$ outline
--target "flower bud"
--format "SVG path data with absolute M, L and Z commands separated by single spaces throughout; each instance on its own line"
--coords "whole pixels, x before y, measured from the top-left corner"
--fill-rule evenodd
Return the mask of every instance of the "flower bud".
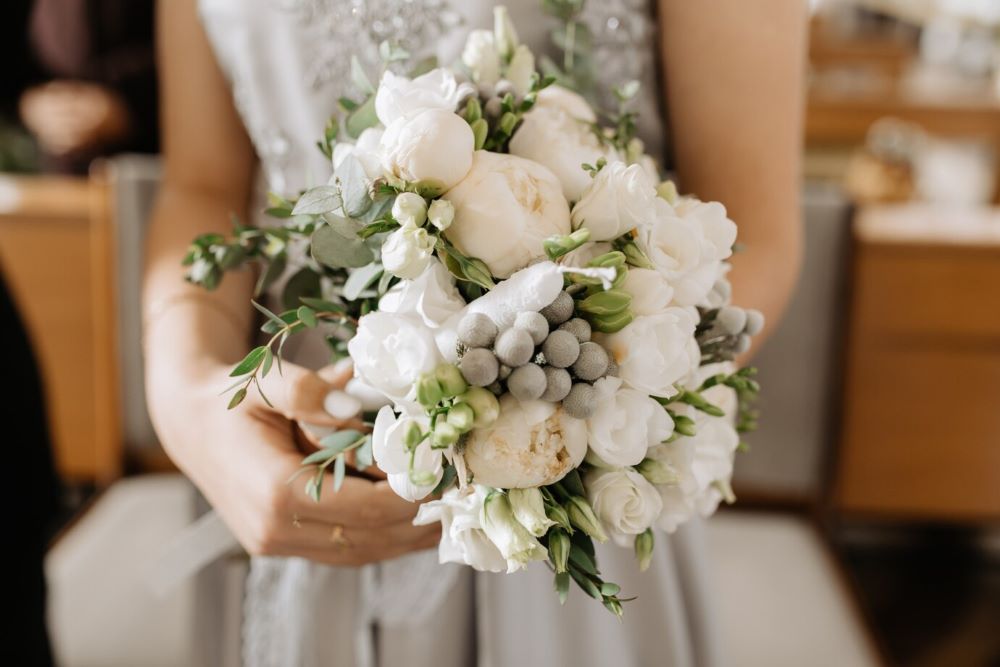
M 447 448 L 455 445 L 458 441 L 461 434 L 455 427 L 446 421 L 438 421 L 434 428 L 432 435 L 432 443 L 435 448 Z
M 390 233 L 383 242 L 381 253 L 382 261 L 387 271 L 401 278 L 411 280 L 420 276 L 430 263 L 435 245 L 435 239 L 423 227 L 405 226 Z
M 543 247 L 547 255 L 551 259 L 555 259 L 569 253 L 578 248 L 588 241 L 590 237 L 590 230 L 586 228 L 581 228 L 567 235 L 562 235 L 550 236 L 543 241 Z
M 427 217 L 427 205 L 425 200 L 417 194 L 410 192 L 405 192 L 398 195 L 395 200 L 392 207 L 392 217 L 403 226 L 417 227 L 422 226 Z
M 554 523 L 545 513 L 544 501 L 541 491 L 535 487 L 529 488 L 516 488 L 508 490 L 508 495 L 514 515 L 518 522 L 534 536 L 539 537 L 545 534 Z
M 569 516 L 565 508 L 560 505 L 546 505 L 546 515 L 565 530 L 572 532 L 572 527 Z
M 634 543 L 635 552 L 638 562 L 640 571 L 646 571 L 650 565 L 654 546 L 654 538 L 651 528 L 636 536 Z
M 416 387 L 416 397 L 418 402 L 425 408 L 429 409 L 437 405 L 444 397 L 444 393 L 440 384 L 433 374 L 428 373 L 423 375 L 418 379 Z
M 548 546 L 549 557 L 557 574 L 566 572 L 568 568 L 568 563 L 571 546 L 571 542 L 567 533 L 561 530 L 554 530 L 549 534 Z
M 506 60 L 510 59 L 519 44 L 519 40 L 515 29 L 506 7 L 497 5 L 494 9 L 494 40 L 497 51 L 500 56 Z
M 434 227 L 440 231 L 444 231 L 450 227 L 454 219 L 454 206 L 449 200 L 437 199 L 432 202 L 427 210 L 427 218 Z
M 677 188 L 674 182 L 670 180 L 665 180 L 659 184 L 656 189 L 657 195 L 662 199 L 671 204 L 676 203 L 679 197 Z
M 669 466 L 662 462 L 654 459 L 646 458 L 637 465 L 635 469 L 652 484 L 657 485 L 677 483 L 678 479 L 678 475 Z
M 440 364 L 435 370 L 435 376 L 439 384 L 445 398 L 449 398 L 457 396 L 465 392 L 468 387 L 459 369 L 455 365 L 449 364 Z
M 410 421 L 404 436 L 404 441 L 407 451 L 412 451 L 419 445 L 423 438 L 423 433 L 419 424 L 415 421 Z
M 447 422 L 462 433 L 468 432 L 473 426 L 475 419 L 475 415 L 471 407 L 467 404 L 463 404 L 454 405 L 449 411 L 447 417 Z
M 566 508 L 572 525 L 579 529 L 589 536 L 601 542 L 606 542 L 608 538 L 599 520 L 587 500 L 579 496 L 572 496 L 566 504 Z
M 508 573 L 523 569 L 531 560 L 544 560 L 547 556 L 547 550 L 515 519 L 508 497 L 500 492 L 493 492 L 485 499 L 480 515 L 480 523 L 490 541 L 495 545 L 507 562 Z
M 577 309 L 586 313 L 599 317 L 617 315 L 627 310 L 631 304 L 631 295 L 623 291 L 617 290 L 608 290 L 594 294 L 577 303 Z
M 459 403 L 470 405 L 475 415 L 474 428 L 483 428 L 493 424 L 499 416 L 500 408 L 499 403 L 495 395 L 485 388 L 477 387 L 472 387 L 459 397 Z
M 646 255 L 638 246 L 634 241 L 630 241 L 621 246 L 621 251 L 625 254 L 628 264 L 638 268 L 653 269 L 655 268 L 651 261 Z

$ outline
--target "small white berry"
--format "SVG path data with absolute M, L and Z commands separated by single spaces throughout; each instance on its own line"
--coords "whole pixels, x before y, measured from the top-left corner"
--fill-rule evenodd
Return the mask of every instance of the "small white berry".
M 514 327 L 526 330 L 531 336 L 533 342 L 536 346 L 541 344 L 549 334 L 549 326 L 548 322 L 540 312 L 526 311 L 518 314 L 514 323 Z
M 496 340 L 495 348 L 497 358 L 504 364 L 513 368 L 521 366 L 528 362 L 533 356 L 535 346 L 529 333 L 523 329 L 511 328 L 500 333 Z
M 459 340 L 468 347 L 476 348 L 487 347 L 492 344 L 497 334 L 497 326 L 489 317 L 481 313 L 468 313 L 460 319 L 457 329 Z
M 542 368 L 535 364 L 527 364 L 513 370 L 507 381 L 508 391 L 517 399 L 523 401 L 534 400 L 540 398 L 546 390 L 546 375 Z
M 592 386 L 586 383 L 577 383 L 572 386 L 567 396 L 563 399 L 562 406 L 567 415 L 579 419 L 586 419 L 593 415 L 597 408 L 596 393 Z
M 562 330 L 557 330 L 550 333 L 542 345 L 542 351 L 548 364 L 558 368 L 566 368 L 572 365 L 577 359 L 580 353 L 580 344 L 577 339 L 572 333 Z
M 579 318 L 573 318 L 562 324 L 557 327 L 561 330 L 568 331 L 574 335 L 580 343 L 588 342 L 591 339 L 592 331 L 591 325 L 585 319 Z
M 561 324 L 571 318 L 573 314 L 575 304 L 572 298 L 567 292 L 562 291 L 553 302 L 540 311 L 549 323 L 554 326 Z
M 558 402 L 563 400 L 569 392 L 572 386 L 572 379 L 568 372 L 564 369 L 547 366 L 543 368 L 546 379 L 546 388 L 540 399 L 550 402 Z
M 593 381 L 601 377 L 607 372 L 609 363 L 609 356 L 602 346 L 593 342 L 587 342 L 580 345 L 579 355 L 572 367 L 573 372 L 580 380 Z
M 483 348 L 474 348 L 465 352 L 459 364 L 460 371 L 468 384 L 477 387 L 485 387 L 495 382 L 498 376 L 499 366 L 497 359 L 490 350 Z

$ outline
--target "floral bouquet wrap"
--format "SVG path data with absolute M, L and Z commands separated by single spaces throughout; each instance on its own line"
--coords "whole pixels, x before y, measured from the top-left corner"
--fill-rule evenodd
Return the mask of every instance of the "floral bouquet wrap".
M 307 329 L 322 330 L 335 360 L 350 355 L 371 430 L 321 433 L 320 449 L 303 460 L 308 492 L 318 498 L 331 468 L 334 493 L 346 475 L 348 451 L 359 469 L 375 463 L 399 496 L 422 503 L 416 523 L 441 522 L 440 560 L 495 572 L 520 570 L 533 561 L 547 561 L 563 601 L 572 581 L 618 616 L 623 612 L 620 589 L 601 577 L 593 542 L 610 540 L 635 551 L 638 568 L 649 566 L 656 528 L 670 532 L 695 515 L 709 516 L 721 500 L 733 500 L 729 482 L 740 431 L 755 419 L 747 404 L 758 389 L 750 369 L 738 370 L 733 362 L 763 325 L 761 313 L 732 306 L 726 274 L 737 231 L 722 205 L 679 195 L 635 137 L 635 114 L 628 110 L 638 84 L 626 81 L 615 91 L 619 109 L 599 112 L 571 88 L 572 72 L 536 58 L 517 38 L 504 8 L 496 8 L 494 31 L 472 31 L 459 65 L 447 68 L 425 63 L 410 68 L 408 53 L 383 43 L 384 68 L 375 86 L 355 60 L 352 79 L 363 100 L 343 99 L 319 146 L 333 165 L 330 181 L 288 199 L 272 194 L 269 211 L 281 224 L 258 228 L 236 224 L 234 236 L 206 235 L 195 240 L 186 259 L 190 280 L 211 289 L 227 270 L 252 262 L 262 265 L 259 292 L 283 280 L 285 312 L 255 306 L 267 317 L 262 330 L 271 337 L 235 367 L 231 409 L 269 372 L 280 372 L 281 349 L 289 337 Z M 548 7 L 567 22 L 562 42 L 566 45 L 578 3 L 552 0 Z M 289 266 L 293 248 L 308 248 L 298 266 Z

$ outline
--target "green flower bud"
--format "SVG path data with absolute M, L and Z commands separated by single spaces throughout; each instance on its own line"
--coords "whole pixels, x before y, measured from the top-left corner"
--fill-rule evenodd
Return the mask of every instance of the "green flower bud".
M 430 471 L 418 470 L 411 470 L 409 473 L 409 479 L 415 486 L 424 487 L 433 485 L 436 481 L 436 475 Z
M 604 268 L 620 268 L 624 266 L 626 262 L 626 255 L 620 251 L 612 251 L 596 257 L 589 261 L 587 267 Z
M 696 428 L 694 420 L 685 415 L 674 414 L 672 416 L 674 423 L 674 428 L 675 432 L 681 435 L 690 437 L 696 435 Z
M 496 396 L 487 389 L 479 387 L 471 387 L 458 398 L 458 403 L 470 405 L 475 415 L 474 428 L 484 428 L 494 423 L 499 415 L 500 408 Z
M 458 441 L 461 435 L 458 429 L 446 421 L 438 421 L 432 433 L 432 445 L 436 448 L 446 448 L 455 445 Z
M 423 433 L 421 428 L 417 422 L 411 421 L 408 426 L 404 437 L 404 441 L 407 451 L 411 451 L 419 445 L 423 438 Z
M 553 260 L 569 253 L 578 248 L 588 241 L 590 237 L 590 230 L 586 228 L 581 228 L 568 235 L 557 235 L 546 238 L 543 242 L 543 247 L 548 257 Z
M 440 384 L 433 374 L 425 374 L 418 379 L 416 387 L 416 394 L 418 402 L 425 408 L 429 409 L 437 405 L 444 397 L 444 393 Z
M 616 333 L 632 322 L 633 316 L 632 311 L 626 310 L 622 312 L 614 315 L 594 317 L 591 320 L 592 325 L 595 330 L 604 333 Z
M 462 433 L 468 432 L 473 426 L 475 419 L 475 414 L 472 408 L 467 404 L 462 403 L 451 407 L 447 416 L 447 422 Z
M 585 498 L 578 496 L 572 496 L 566 504 L 566 508 L 572 525 L 579 529 L 589 536 L 601 542 L 606 542 L 608 538 L 600 522 L 589 503 Z
M 577 309 L 588 314 L 598 317 L 617 315 L 628 309 L 631 304 L 631 295 L 623 291 L 617 290 L 608 290 L 591 295 L 577 303 Z
M 465 392 L 467 385 L 459 369 L 455 365 L 449 364 L 440 364 L 435 370 L 435 377 L 439 384 L 445 398 L 451 398 L 459 395 Z
M 573 531 L 569 516 L 565 508 L 560 505 L 546 505 L 546 515 L 553 521 L 567 531 L 571 533 Z
M 651 529 L 647 530 L 636 536 L 634 543 L 635 552 L 638 562 L 640 571 L 646 571 L 650 565 L 654 546 L 654 536 Z
M 636 267 L 650 269 L 654 268 L 652 263 L 642 250 L 638 247 L 634 241 L 629 241 L 621 246 L 621 251 L 625 254 L 628 264 Z
M 548 548 L 549 558 L 557 574 L 566 572 L 568 568 L 568 563 L 571 546 L 570 539 L 566 532 L 557 529 L 550 532 L 548 540 Z
M 669 466 L 662 462 L 654 459 L 646 458 L 637 465 L 635 469 L 652 484 L 657 485 L 677 483 L 678 479 L 678 475 Z
M 679 197 L 679 194 L 675 183 L 670 180 L 665 180 L 656 187 L 657 196 L 671 204 L 675 204 Z

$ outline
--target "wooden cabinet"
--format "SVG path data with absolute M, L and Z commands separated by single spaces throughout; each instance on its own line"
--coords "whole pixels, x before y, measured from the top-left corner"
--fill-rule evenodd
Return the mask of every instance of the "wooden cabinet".
M 943 519 L 972 520 L 1000 518 L 1000 210 L 965 211 L 916 205 L 864 209 L 858 216 L 844 396 L 844 423 L 834 482 L 834 502 L 841 511 Z

